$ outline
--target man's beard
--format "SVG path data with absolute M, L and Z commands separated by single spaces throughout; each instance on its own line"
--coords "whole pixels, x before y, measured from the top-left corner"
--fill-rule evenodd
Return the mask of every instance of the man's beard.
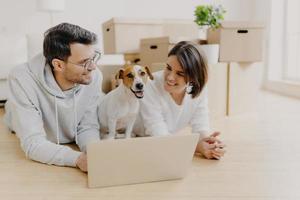
M 75 84 L 89 85 L 92 81 L 92 79 L 91 74 L 88 74 L 89 76 L 89 78 L 86 77 L 87 74 L 82 74 L 81 74 L 80 78 L 69 78 L 68 81 L 73 82 Z

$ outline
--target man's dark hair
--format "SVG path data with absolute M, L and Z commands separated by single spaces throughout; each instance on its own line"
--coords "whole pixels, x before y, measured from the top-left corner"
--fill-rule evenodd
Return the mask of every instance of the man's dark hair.
M 52 64 L 52 60 L 56 58 L 56 59 L 60 59 L 66 61 L 71 54 L 70 44 L 77 43 L 85 44 L 88 45 L 97 43 L 97 38 L 96 34 L 80 27 L 80 26 L 75 25 L 67 23 L 61 23 L 47 30 L 44 34 L 43 53 L 46 59 L 46 64 L 49 64 L 53 68 Z
M 193 98 L 197 97 L 201 92 L 207 82 L 208 78 L 208 68 L 205 54 L 204 53 L 199 47 L 198 45 L 191 42 L 186 41 L 182 41 L 182 42 L 177 43 L 171 50 L 168 55 L 168 57 L 172 56 L 172 55 L 176 56 L 179 62 L 182 67 L 185 74 L 185 78 L 186 82 L 188 82 L 192 84 L 192 91 L 189 93 L 193 96 L 191 97 Z

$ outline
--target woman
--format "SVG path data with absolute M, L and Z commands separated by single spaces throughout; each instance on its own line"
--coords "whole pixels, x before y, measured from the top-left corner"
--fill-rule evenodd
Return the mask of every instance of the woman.
M 200 134 L 200 138 L 196 148 L 196 153 L 201 153 L 205 158 L 212 159 L 219 159 L 225 154 L 225 146 L 218 138 L 220 132 L 215 132 L 209 135 L 209 123 L 207 99 L 207 91 L 206 86 L 208 74 L 206 59 L 193 43 L 184 41 L 179 43 L 169 52 L 165 70 L 154 73 L 154 80 L 148 83 L 145 94 L 140 107 L 140 113 L 144 126 L 146 135 L 164 135 L 173 134 L 190 124 L 192 128 L 192 132 Z

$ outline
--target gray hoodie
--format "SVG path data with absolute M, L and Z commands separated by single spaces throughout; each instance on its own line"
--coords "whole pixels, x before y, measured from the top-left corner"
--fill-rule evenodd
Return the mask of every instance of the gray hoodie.
M 92 82 L 88 85 L 78 85 L 67 91 L 62 91 L 55 79 L 49 65 L 45 65 L 45 58 L 40 54 L 33 58 L 30 62 L 14 68 L 9 75 L 8 80 L 8 84 L 10 92 L 5 108 L 4 122 L 10 129 L 15 131 L 20 140 L 21 146 L 27 157 L 33 160 L 49 164 L 53 164 L 63 166 L 75 166 L 76 160 L 81 152 L 73 150 L 69 147 L 61 144 L 70 143 L 75 141 L 78 145 L 81 151 L 85 151 L 87 143 L 94 140 L 99 140 L 99 124 L 97 118 L 97 104 L 102 94 L 101 90 L 102 76 L 101 72 L 97 69 L 92 72 Z

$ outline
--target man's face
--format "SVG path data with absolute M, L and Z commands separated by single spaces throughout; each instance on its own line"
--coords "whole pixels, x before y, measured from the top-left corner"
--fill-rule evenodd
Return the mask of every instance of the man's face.
M 70 83 L 84 84 L 85 85 L 90 84 L 92 80 L 91 72 L 96 68 L 96 64 L 92 63 L 86 68 L 83 67 L 86 63 L 90 61 L 95 55 L 95 50 L 93 45 L 88 45 L 77 43 L 75 43 L 70 45 L 71 53 L 71 57 L 70 55 L 65 63 L 64 71 L 63 69 L 62 74 L 65 80 Z

